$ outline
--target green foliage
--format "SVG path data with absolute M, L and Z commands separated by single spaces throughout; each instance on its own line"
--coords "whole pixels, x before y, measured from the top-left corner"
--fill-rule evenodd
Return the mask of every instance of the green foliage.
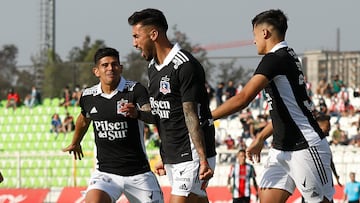
M 98 79 L 94 75 L 92 72 L 93 64 L 93 57 L 95 53 L 98 49 L 106 46 L 103 40 L 96 40 L 93 44 L 89 36 L 86 36 L 84 41 L 82 47 L 73 47 L 70 51 L 68 57 L 69 61 L 64 63 L 58 58 L 53 62 L 51 59 L 46 65 L 44 70 L 44 74 L 43 91 L 44 97 L 60 97 L 62 90 L 65 86 L 69 86 L 71 90 L 75 88 L 76 85 L 85 86 L 90 86 L 98 83 Z
M 237 65 L 235 64 L 235 60 L 233 60 L 229 62 L 222 62 L 220 63 L 218 68 L 217 69 L 219 72 L 218 79 L 219 77 L 219 82 L 221 81 L 226 83 L 226 82 L 231 80 L 238 84 L 239 83 L 245 84 L 249 79 L 250 78 L 252 73 L 253 73 L 253 70 L 245 70 L 241 65 Z
M 123 65 L 124 67 L 123 72 L 123 76 L 128 79 L 137 81 L 141 83 L 145 86 L 147 86 L 148 82 L 147 72 L 147 68 L 148 62 L 145 60 L 143 58 L 139 52 L 138 52 L 133 51 L 126 56 L 125 55 L 126 61 L 127 63 Z
M 0 49 L 0 86 L 2 90 L 5 90 L 1 92 L 0 98 L 4 98 L 6 95 L 6 90 L 7 90 L 11 87 L 15 85 L 17 81 L 17 74 L 18 72 L 16 66 L 16 59 L 18 52 L 18 48 L 14 45 L 4 45 L 2 49 L 1 51 Z

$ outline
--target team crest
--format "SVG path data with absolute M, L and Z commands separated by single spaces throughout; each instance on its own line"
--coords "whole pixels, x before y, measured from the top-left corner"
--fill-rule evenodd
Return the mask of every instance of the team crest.
M 159 91 L 165 95 L 168 93 L 171 93 L 170 82 L 169 82 L 170 80 L 171 79 L 166 76 L 161 78 Z
M 119 101 L 117 101 L 117 109 L 116 107 L 117 111 L 117 114 L 121 114 L 125 116 L 125 112 L 121 112 L 120 110 L 123 105 L 129 102 L 127 101 L 129 100 L 124 100 L 123 98 Z

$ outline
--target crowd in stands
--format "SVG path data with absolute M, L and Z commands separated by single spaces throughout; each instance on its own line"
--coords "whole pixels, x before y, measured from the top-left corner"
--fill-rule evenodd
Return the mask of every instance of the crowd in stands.
M 312 91 L 312 85 L 307 83 L 308 93 L 313 100 L 315 105 L 315 110 L 324 114 L 331 116 L 331 125 L 332 129 L 328 137 L 330 145 L 345 145 L 360 146 L 360 92 L 359 88 L 350 88 L 340 79 L 338 75 L 334 75 L 331 81 L 320 80 L 315 91 Z M 263 93 L 260 93 L 247 108 L 242 112 L 225 119 L 238 120 L 239 131 L 236 135 L 226 131 L 225 135 L 217 140 L 219 146 L 223 146 L 229 149 L 235 149 L 246 148 L 259 131 L 270 121 L 269 119 L 267 106 Z M 243 88 L 241 83 L 236 87 L 234 81 L 231 80 L 226 83 L 220 81 L 215 89 L 208 84 L 205 85 L 208 91 L 209 98 L 214 105 L 212 109 L 220 105 L 226 100 L 238 93 Z M 26 96 L 22 102 L 20 97 L 12 87 L 8 92 L 6 107 L 14 109 L 22 105 L 31 108 L 42 103 L 40 91 L 33 85 L 31 92 Z M 51 132 L 57 134 L 70 132 L 74 130 L 74 118 L 67 113 L 62 121 L 56 112 L 51 119 Z M 78 106 L 82 90 L 77 84 L 72 92 L 68 86 L 65 86 L 62 92 L 62 97 L 60 100 L 59 106 L 66 108 L 70 106 Z M 145 143 L 149 148 L 157 148 L 160 142 L 156 128 L 152 125 L 146 125 L 144 133 Z M 269 146 L 271 139 L 266 144 L 265 146 Z
M 360 147 L 360 92 L 359 88 L 348 87 L 339 77 L 339 75 L 334 75 L 330 81 L 320 80 L 315 91 L 312 91 L 312 85 L 307 82 L 307 88 L 309 96 L 312 98 L 315 106 L 314 112 L 319 112 L 331 116 L 331 130 L 328 139 L 330 145 L 347 145 Z M 249 145 L 258 132 L 270 121 L 269 119 L 267 105 L 263 93 L 256 97 L 246 110 L 238 113 L 237 115 L 226 118 L 226 121 L 235 119 L 239 121 L 239 132 L 231 134 L 232 133 L 227 133 L 218 140 L 218 145 L 222 145 L 228 148 L 232 148 L 239 149 L 240 144 L 245 142 L 245 145 Z M 216 89 L 214 89 L 208 86 L 209 98 L 213 98 L 214 108 L 222 104 L 226 100 L 230 98 L 235 89 L 235 94 L 241 90 L 243 84 L 239 84 L 237 88 L 234 87 L 234 81 L 229 81 L 228 83 L 222 82 L 218 82 Z M 267 147 L 271 142 L 271 137 L 265 145 Z M 247 146 L 242 146 L 243 148 Z

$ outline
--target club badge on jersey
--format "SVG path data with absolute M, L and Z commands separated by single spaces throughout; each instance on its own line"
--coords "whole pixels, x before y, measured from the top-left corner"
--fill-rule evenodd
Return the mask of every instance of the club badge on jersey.
M 122 98 L 120 101 L 117 101 L 117 114 L 122 114 L 124 116 L 127 114 L 125 112 L 121 112 L 120 110 L 123 105 L 129 102 L 127 101 L 129 100 L 126 100 Z
M 165 95 L 166 95 L 166 94 L 171 92 L 170 85 L 169 80 L 170 82 L 170 78 L 167 77 L 167 74 L 166 76 L 161 78 L 159 91 Z

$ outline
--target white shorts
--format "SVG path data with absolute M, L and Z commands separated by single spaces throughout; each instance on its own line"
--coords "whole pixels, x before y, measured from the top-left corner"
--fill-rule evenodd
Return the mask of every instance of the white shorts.
M 260 184 L 260 188 L 276 188 L 285 190 L 292 194 L 296 186 L 305 199 L 306 202 L 313 203 L 317 203 L 322 201 L 325 196 L 329 200 L 333 200 L 334 189 L 332 179 L 332 174 L 330 165 L 331 159 L 331 152 L 327 140 L 323 139 L 318 146 L 314 146 L 307 149 L 296 151 L 282 151 L 274 149 L 270 149 L 268 158 Z
M 208 181 L 200 180 L 199 177 L 199 164 L 200 166 L 199 160 L 190 161 L 176 164 L 165 164 L 164 166 L 172 188 L 171 195 L 185 196 L 187 197 L 191 193 L 201 196 L 207 196 L 206 191 L 201 188 L 203 184 L 208 184 Z M 215 156 L 207 159 L 209 165 L 212 170 L 215 170 L 215 164 L 216 160 Z
M 87 192 L 93 189 L 101 190 L 107 193 L 111 198 L 113 203 L 117 201 L 123 193 L 130 202 L 143 203 L 164 203 L 162 192 L 155 175 L 151 172 L 147 172 L 145 173 L 132 176 L 121 176 L 96 170 L 92 175 L 89 181 L 89 185 L 86 191 Z

